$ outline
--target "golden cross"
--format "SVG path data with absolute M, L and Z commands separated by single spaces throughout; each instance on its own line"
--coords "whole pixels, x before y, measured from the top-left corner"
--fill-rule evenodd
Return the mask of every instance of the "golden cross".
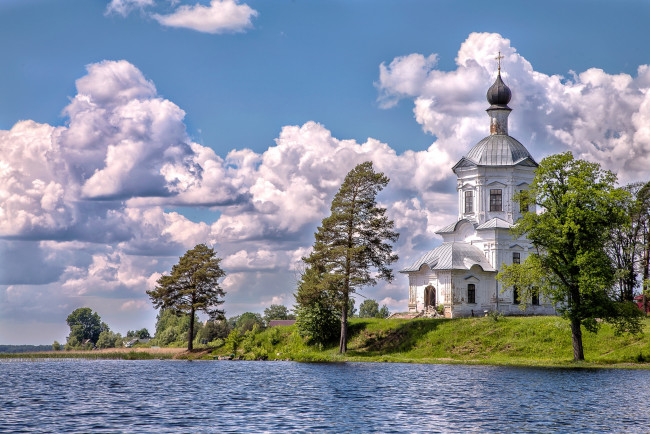
M 498 70 L 500 74 L 500 67 L 501 69 L 500 63 L 502 58 L 503 60 L 504 56 L 502 56 L 500 52 L 499 50 L 498 55 L 495 59 L 498 61 Z

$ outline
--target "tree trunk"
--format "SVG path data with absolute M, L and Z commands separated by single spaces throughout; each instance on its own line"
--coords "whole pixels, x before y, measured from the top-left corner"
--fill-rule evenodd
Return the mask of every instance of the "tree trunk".
M 341 329 L 340 342 L 339 353 L 342 354 L 347 351 L 347 318 L 349 298 L 349 294 L 345 293 L 344 296 L 341 319 Z
M 188 351 L 192 351 L 193 349 L 193 344 L 194 324 L 195 310 L 193 306 L 191 309 L 190 318 L 190 322 L 188 334 Z
M 584 361 L 584 355 L 582 339 L 581 324 L 581 319 L 571 319 L 571 326 L 573 347 L 574 361 Z

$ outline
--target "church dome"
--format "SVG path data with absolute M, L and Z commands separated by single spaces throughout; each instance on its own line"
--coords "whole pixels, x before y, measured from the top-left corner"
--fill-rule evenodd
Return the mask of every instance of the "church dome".
M 499 73 L 495 81 L 492 86 L 488 89 L 487 94 L 487 100 L 490 105 L 490 109 L 510 109 L 507 105 L 510 101 L 512 96 L 511 91 L 507 85 L 503 81 Z
M 518 164 L 528 159 L 536 166 L 537 165 L 528 150 L 518 141 L 509 135 L 499 134 L 494 134 L 484 138 L 475 145 L 464 158 L 477 165 L 486 166 L 510 166 Z

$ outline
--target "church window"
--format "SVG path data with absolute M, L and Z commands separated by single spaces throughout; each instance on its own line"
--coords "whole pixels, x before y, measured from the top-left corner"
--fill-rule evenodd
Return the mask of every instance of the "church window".
M 520 195 L 522 195 L 521 199 L 520 200 L 520 210 L 523 214 L 524 213 L 529 211 L 528 201 L 523 197 L 524 191 L 525 190 L 520 190 Z
M 513 286 L 513 304 L 519 304 L 519 290 L 517 286 Z
M 476 303 L 476 294 L 475 285 L 473 284 L 468 284 L 467 291 L 468 303 Z
M 465 191 L 464 194 L 464 198 L 465 202 L 464 203 L 465 213 L 472 213 L 473 211 L 473 200 L 474 196 L 473 191 Z
M 520 264 L 520 253 L 518 252 L 513 252 L 513 256 L 512 263 L 515 264 Z
M 490 211 L 502 211 L 502 190 L 500 189 L 490 189 Z

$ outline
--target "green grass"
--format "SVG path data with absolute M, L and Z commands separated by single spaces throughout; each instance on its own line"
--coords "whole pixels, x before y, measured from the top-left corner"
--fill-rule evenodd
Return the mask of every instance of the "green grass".
M 574 363 L 569 322 L 558 317 L 501 317 L 496 320 L 491 317 L 456 319 L 421 319 L 411 320 L 351 319 L 349 326 L 348 352 L 344 355 L 338 354 L 338 341 L 325 346 L 311 345 L 299 335 L 294 325 L 276 327 L 257 332 L 247 332 L 234 355 L 247 360 L 289 360 L 305 362 L 332 362 L 343 361 L 476 364 L 524 366 L 573 367 L 617 367 L 650 369 L 650 318 L 645 319 L 643 335 L 616 335 L 612 327 L 604 323 L 597 334 L 582 331 L 586 362 Z M 199 349 L 192 353 L 173 353 L 160 349 L 106 352 L 59 352 L 20 354 L 0 354 L 0 358 L 34 359 L 50 358 L 123 359 L 165 359 L 170 358 L 211 359 L 215 356 L 233 354 L 233 349 L 226 344 L 217 348 Z
M 370 319 L 354 319 L 350 321 L 348 351 L 345 355 L 338 354 L 338 343 L 323 347 L 309 345 L 298 334 L 294 326 L 269 329 L 247 337 L 237 353 L 241 358 L 254 359 L 309 361 L 350 361 L 481 364 L 531 366 L 580 366 L 637 367 L 650 369 L 650 319 L 645 320 L 644 333 L 639 335 L 624 334 L 617 336 L 611 326 L 603 323 L 598 335 L 583 331 L 583 339 L 586 362 L 574 363 L 569 322 L 559 317 L 501 317 L 496 320 L 490 317 L 481 318 L 394 320 Z M 228 353 L 230 349 L 223 347 L 212 352 L 216 355 Z

